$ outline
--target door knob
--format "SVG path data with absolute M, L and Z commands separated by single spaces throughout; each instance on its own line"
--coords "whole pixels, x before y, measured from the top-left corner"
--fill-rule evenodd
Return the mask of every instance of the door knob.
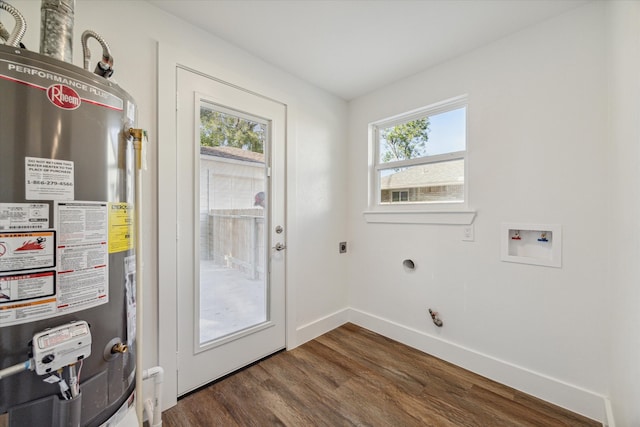
M 277 251 L 281 251 L 287 248 L 286 247 L 283 243 L 277 242 L 273 249 L 275 249 Z

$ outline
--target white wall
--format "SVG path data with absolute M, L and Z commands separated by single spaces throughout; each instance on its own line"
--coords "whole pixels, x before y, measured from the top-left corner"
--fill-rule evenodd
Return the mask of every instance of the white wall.
M 606 304 L 609 289 L 607 273 L 610 178 L 608 172 L 607 80 L 605 3 L 596 2 L 518 33 L 350 102 L 349 238 L 352 243 L 349 264 L 350 302 L 354 321 L 510 385 L 597 419 L 603 419 L 602 395 L 607 392 L 609 351 L 605 343 L 610 332 Z M 461 226 L 366 223 L 361 212 L 367 210 L 367 123 L 468 93 L 469 208 L 477 210 L 474 242 L 463 242 Z M 501 262 L 499 231 L 502 222 L 560 224 L 563 228 L 563 266 L 556 268 Z M 433 325 L 426 309 L 436 308 L 445 324 L 440 330 Z M 407 274 L 401 266 L 404 258 L 412 258 L 418 268 Z
M 640 125 L 640 3 L 633 1 L 610 2 L 609 26 L 611 30 L 610 47 L 611 74 L 609 82 L 611 89 L 611 162 L 608 169 L 612 172 L 611 190 L 613 197 L 611 208 L 611 255 L 610 260 L 611 282 L 611 383 L 610 394 L 617 426 L 640 426 L 640 314 L 639 306 L 640 296 L 640 247 L 638 241 L 640 227 Z
M 158 327 L 157 286 L 157 142 L 157 42 L 192 50 L 218 59 L 220 72 L 256 88 L 269 88 L 295 103 L 295 132 L 289 141 L 288 282 L 293 294 L 295 335 L 289 345 L 294 346 L 345 320 L 349 301 L 352 320 L 454 362 L 596 418 L 602 418 L 598 396 L 611 394 L 619 426 L 640 424 L 638 373 L 640 357 L 638 299 L 638 220 L 640 208 L 638 157 L 639 118 L 638 2 L 596 2 L 350 102 L 348 110 L 344 102 L 318 90 L 216 38 L 163 13 L 143 1 L 77 2 L 74 63 L 81 64 L 80 33 L 91 28 L 107 38 L 115 55 L 116 80 L 138 100 L 140 126 L 151 130 L 150 169 L 146 174 L 145 234 L 145 368 L 157 364 Z M 460 226 L 366 224 L 361 213 L 367 208 L 367 123 L 463 93 L 469 94 L 470 207 L 476 209 L 475 242 L 462 242 Z M 498 233 L 501 222 L 561 223 L 565 237 L 562 269 L 501 263 Z M 40 1 L 12 0 L 28 20 L 27 47 L 38 51 Z M 445 323 L 442 329 L 435 328 L 426 312 L 428 306 L 437 309 Z M 410 257 L 418 264 L 415 273 L 405 273 L 400 262 Z M 349 254 L 337 255 L 337 242 L 349 238 Z M 612 75 L 608 76 L 606 49 L 612 47 Z M 607 123 L 611 106 L 611 128 Z
M 157 230 L 158 193 L 157 147 L 163 136 L 157 134 L 157 104 L 159 96 L 157 89 L 157 45 L 169 45 L 215 59 L 217 69 L 202 70 L 260 93 L 276 94 L 280 101 L 294 105 L 290 118 L 295 133 L 289 136 L 287 151 L 288 172 L 287 183 L 288 198 L 287 219 L 288 230 L 287 281 L 294 299 L 288 302 L 294 309 L 288 321 L 294 332 L 287 345 L 293 347 L 331 327 L 327 324 L 308 332 L 303 326 L 347 307 L 346 258 L 338 255 L 338 241 L 345 240 L 346 190 L 346 159 L 345 155 L 347 107 L 345 102 L 261 61 L 224 41 L 170 16 L 143 1 L 112 1 L 104 2 L 77 0 L 75 11 L 74 64 L 82 65 L 80 36 L 84 30 L 91 29 L 103 36 L 109 44 L 115 59 L 115 80 L 137 100 L 139 113 L 138 126 L 150 131 L 148 162 L 150 167 L 145 176 L 146 203 L 143 207 L 145 217 L 149 219 L 144 225 L 145 261 L 144 369 L 158 364 L 158 315 L 172 308 L 158 306 L 158 234 L 167 231 Z M 23 41 L 30 50 L 39 51 L 40 2 L 31 0 L 10 1 L 27 19 L 28 29 Z M 100 51 L 98 43 L 90 40 L 90 46 L 96 59 Z M 176 374 L 169 373 L 165 378 L 170 389 Z M 171 286 L 172 279 L 163 277 L 160 286 Z

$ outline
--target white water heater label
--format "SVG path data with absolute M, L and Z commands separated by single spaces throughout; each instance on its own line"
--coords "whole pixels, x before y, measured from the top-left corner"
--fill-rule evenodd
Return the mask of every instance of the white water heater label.
M 136 262 L 135 255 L 131 255 L 124 258 L 125 286 L 126 302 L 127 324 L 127 343 L 130 348 L 133 348 L 136 340 Z
M 30 157 L 25 157 L 25 200 L 74 200 L 74 163 L 71 161 Z
M 0 231 L 29 231 L 39 229 L 45 229 L 49 228 L 49 204 L 11 203 L 0 203 Z
M 55 272 L 51 271 L 16 275 L 0 276 L 0 304 L 14 303 L 18 301 L 22 301 L 45 297 L 52 297 L 55 293 L 55 283 L 54 285 Z
M 55 211 L 56 225 L 59 234 L 57 248 L 58 275 L 57 308 L 60 313 L 68 313 L 108 303 L 108 204 L 104 202 L 57 202 Z
M 5 272 L 11 272 L 55 267 L 56 258 L 55 254 L 55 231 L 51 230 L 31 232 L 0 232 L 0 273 Z
M 25 274 L 0 276 L 0 327 L 23 323 L 51 317 L 56 315 L 55 280 L 55 271 L 43 271 Z

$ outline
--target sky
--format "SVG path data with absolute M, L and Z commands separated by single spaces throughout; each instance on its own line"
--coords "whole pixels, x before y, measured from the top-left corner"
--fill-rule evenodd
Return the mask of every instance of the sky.
M 430 121 L 430 125 L 429 140 L 426 145 L 427 154 L 432 155 L 465 150 L 466 134 L 466 116 L 465 107 L 429 117 Z
M 435 155 L 453 152 L 462 151 L 466 149 L 466 107 L 456 109 L 435 115 L 429 116 L 430 125 L 429 126 L 428 141 L 425 147 L 427 155 Z M 385 152 L 380 152 L 381 159 Z

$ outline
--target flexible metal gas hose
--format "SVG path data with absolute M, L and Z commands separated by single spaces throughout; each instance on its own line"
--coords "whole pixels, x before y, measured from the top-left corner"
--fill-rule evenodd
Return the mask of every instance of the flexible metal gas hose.
M 94 73 L 106 77 L 110 77 L 113 72 L 112 68 L 113 62 L 113 58 L 111 54 L 110 49 L 106 41 L 98 34 L 91 30 L 87 30 L 82 33 L 81 39 L 84 62 L 84 69 L 89 71 L 91 55 L 87 42 L 90 37 L 95 39 L 99 42 L 103 49 L 102 60 L 98 62 Z
M 8 31 L 0 21 L 0 39 L 1 39 L 5 42 L 9 39 L 10 35 L 10 34 Z
M 8 12 L 13 16 L 16 22 L 15 28 L 12 33 L 7 36 L 9 37 L 4 37 L 4 33 L 0 34 L 0 36 L 6 40 L 6 44 L 11 46 L 18 47 L 22 38 L 26 31 L 26 22 L 24 18 L 20 12 L 12 6 L 7 3 L 3 1 L 0 1 L 0 9 L 6 10 Z M 3 26 L 4 31 L 6 32 Z

